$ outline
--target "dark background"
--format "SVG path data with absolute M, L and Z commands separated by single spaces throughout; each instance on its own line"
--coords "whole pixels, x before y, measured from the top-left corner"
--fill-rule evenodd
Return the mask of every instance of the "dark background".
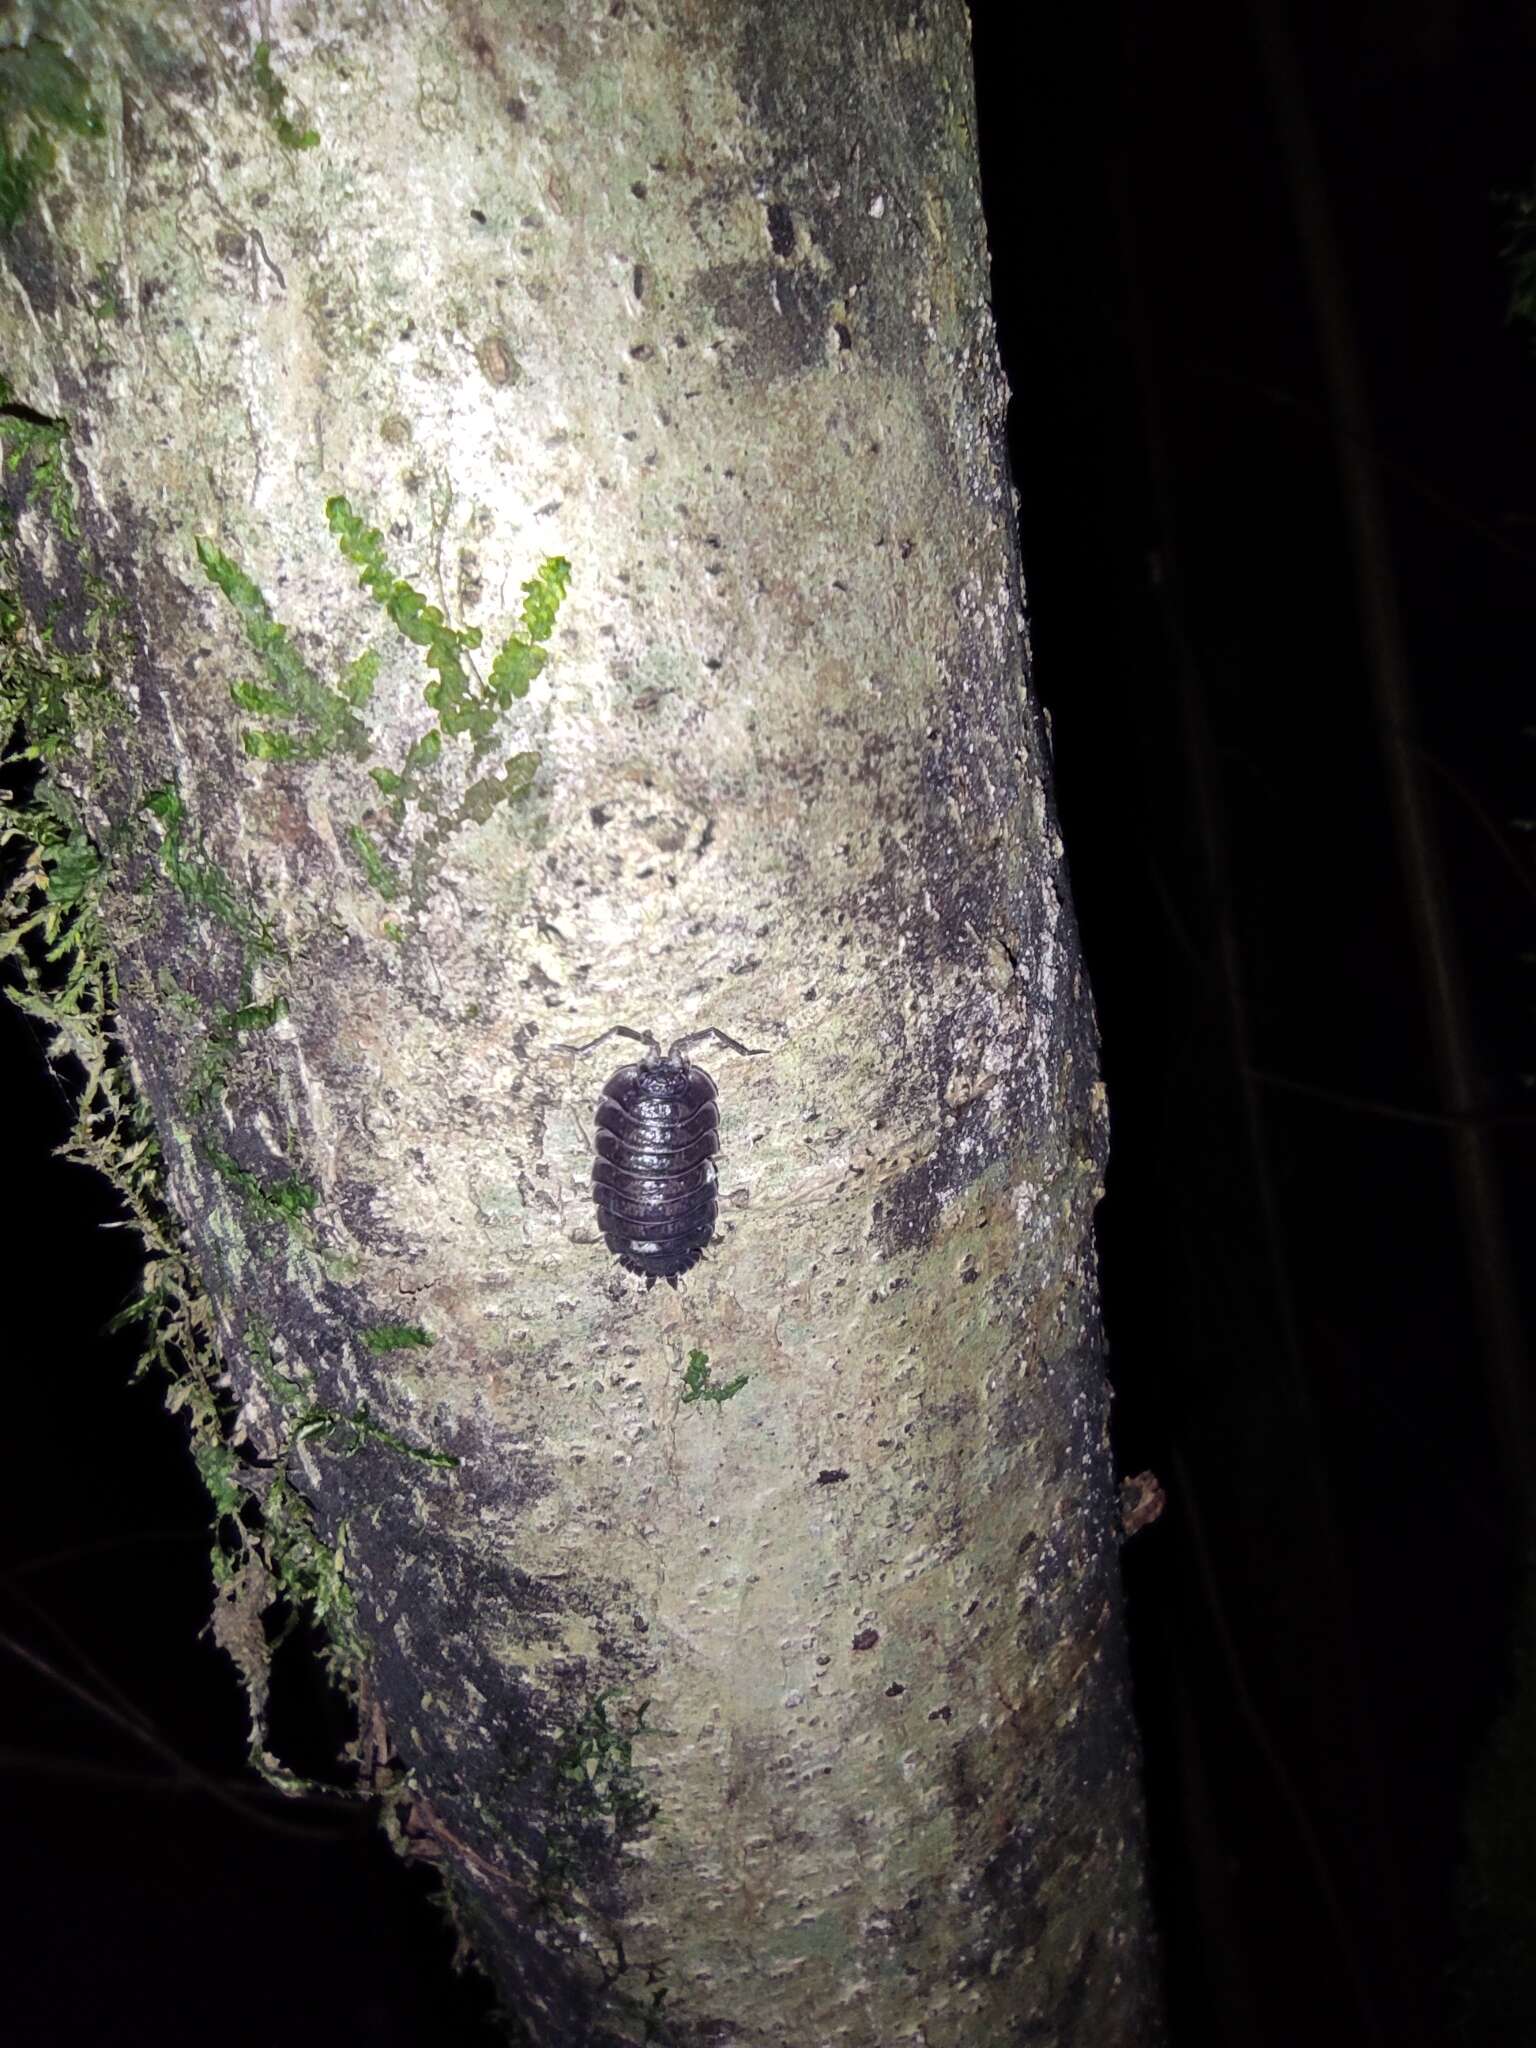
M 1100 1232 L 1122 1471 L 1155 1470 L 1171 1504 L 1124 1552 L 1174 2044 L 1424 2043 L 1536 2041 L 1536 1991 L 1509 1990 L 1458 1904 L 1469 1781 L 1508 1685 L 1520 1535 L 1487 1383 L 1360 625 L 1360 605 L 1316 318 L 1250 8 L 1211 0 L 1038 10 L 976 4 L 980 134 L 1039 689 L 1053 716 L 1058 802 L 1103 1033 L 1116 1145 Z M 487 2042 L 485 1992 L 448 1971 L 451 1937 L 365 1813 L 269 1797 L 242 1774 L 245 1727 L 230 1666 L 207 1638 L 206 1500 L 156 1386 L 127 1389 L 134 1340 L 100 1335 L 132 1289 L 137 1261 L 102 1189 L 45 1156 L 67 1125 L 28 1024 L 0 1016 L 23 1208 L 8 1234 L 10 1479 L 0 1511 L 0 1797 L 9 1870 L 7 2036 L 19 2043 Z M 1508 322 L 1510 201 L 1536 174 L 1536 10 L 1405 0 L 1346 7 L 1299 0 L 1290 13 L 1386 484 L 1386 511 L 1430 787 L 1517 1255 L 1531 1239 L 1533 1019 L 1533 694 L 1535 330 Z M 318 1768 L 337 1736 L 296 1655 L 284 1655 L 278 1743 Z M 29 1337 L 15 1317 L 33 1271 L 59 1260 L 71 1276 L 49 1328 Z

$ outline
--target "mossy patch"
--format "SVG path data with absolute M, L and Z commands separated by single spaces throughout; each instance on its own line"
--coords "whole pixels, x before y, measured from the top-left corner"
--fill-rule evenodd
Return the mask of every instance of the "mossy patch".
M 275 136 L 284 149 L 304 151 L 318 147 L 321 139 L 318 130 L 311 126 L 299 126 L 287 112 L 288 91 L 272 70 L 270 45 L 264 41 L 257 44 L 250 68 L 251 80 Z
M 0 232 L 12 231 L 31 210 L 57 162 L 56 138 L 63 133 L 99 139 L 104 133 L 103 119 L 91 101 L 85 77 L 59 44 L 35 35 L 25 42 L 0 45 Z
M 696 1349 L 690 1352 L 679 1397 L 682 1405 L 705 1403 L 722 1404 L 737 1395 L 748 1382 L 748 1375 L 740 1374 L 729 1381 L 713 1382 L 713 1370 L 705 1353 Z
M 189 908 L 204 912 L 236 934 L 255 955 L 270 956 L 277 950 L 269 923 L 243 898 L 219 863 L 209 859 L 192 832 L 185 802 L 175 787 L 167 785 L 148 791 L 142 807 L 158 819 L 164 829 L 159 853 L 165 874 Z
M 483 679 L 473 659 L 483 639 L 479 627 L 454 627 L 417 587 L 393 572 L 381 536 L 338 494 L 326 503 L 327 522 L 344 557 L 361 570 L 359 581 L 401 637 L 421 652 L 432 675 L 423 695 L 438 721 L 410 743 L 398 768 L 373 760 L 368 771 L 398 827 L 412 801 L 438 810 L 428 785 L 444 760 L 445 739 L 469 736 L 478 760 L 493 741 L 500 721 L 548 663 L 547 645 L 569 586 L 572 568 L 564 557 L 547 557 L 524 584 L 518 623 L 507 633 Z M 233 557 L 207 537 L 198 537 L 195 550 L 205 575 L 231 605 L 261 666 L 260 677 L 235 682 L 230 693 L 237 708 L 263 723 L 241 727 L 241 745 L 250 759 L 297 764 L 342 752 L 368 762 L 375 748 L 361 714 L 372 698 L 381 658 L 372 648 L 345 665 L 335 688 L 325 683 L 301 656 L 258 585 Z M 523 751 L 469 784 L 455 812 L 439 816 L 431 848 L 465 823 L 484 823 L 497 806 L 528 795 L 534 784 L 540 757 Z M 346 826 L 345 838 L 373 891 L 392 902 L 402 887 L 395 867 L 370 826 L 359 819 Z M 417 896 L 418 860 L 412 863 L 412 898 Z
M 636 1739 L 654 1732 L 645 1727 L 649 1700 L 631 1708 L 618 1705 L 623 1696 L 616 1688 L 598 1693 L 556 1738 L 553 1759 L 553 1781 L 541 1879 L 541 1899 L 548 1911 L 569 1911 L 566 1895 L 579 1881 L 593 1832 L 620 1845 L 648 1828 L 659 1810 L 633 1760 Z
M 285 628 L 275 620 L 263 592 L 228 555 L 204 537 L 194 543 L 204 573 L 229 601 L 262 668 L 262 681 L 238 681 L 230 691 L 236 706 L 254 715 L 280 722 L 280 730 L 247 727 L 241 732 L 244 749 L 256 759 L 311 760 L 341 749 L 363 757 L 369 752 L 368 734 L 356 711 L 371 696 L 379 656 L 365 653 L 349 665 L 337 690 L 322 683 L 295 649 Z
M 547 661 L 545 649 L 570 581 L 571 565 L 564 557 L 548 557 L 524 587 L 520 624 L 510 631 L 493 660 L 485 684 L 479 683 L 465 657 L 479 647 L 483 636 L 477 627 L 456 628 L 411 583 L 395 575 L 386 557 L 381 531 L 366 524 L 343 495 L 327 500 L 326 519 L 344 556 L 361 570 L 359 581 L 403 637 L 421 648 L 435 678 L 425 691 L 426 702 L 438 715 L 441 731 L 450 736 L 468 733 L 478 741 L 488 740 L 500 715 L 524 695 Z
M 271 1754 L 266 1728 L 272 1648 L 303 1619 L 318 1628 L 328 1669 L 346 1691 L 356 1690 L 367 1649 L 346 1569 L 346 1524 L 326 1534 L 289 1467 L 301 1443 L 349 1456 L 369 1444 L 436 1470 L 455 1464 L 451 1455 L 413 1442 L 375 1420 L 364 1405 L 350 1412 L 320 1407 L 305 1367 L 278 1368 L 265 1327 L 247 1332 L 252 1365 L 277 1423 L 275 1453 L 260 1457 L 248 1439 L 211 1308 L 168 1199 L 162 1146 L 117 1034 L 118 966 L 101 917 L 105 892 L 123 879 L 124 854 L 141 846 L 146 817 L 159 825 L 158 867 L 187 910 L 237 934 L 243 959 L 239 999 L 215 1011 L 200 1048 L 205 1106 L 214 1101 L 240 1042 L 282 1022 L 286 998 L 251 988 L 252 964 L 276 953 L 269 928 L 199 842 L 178 789 L 163 784 L 132 802 L 120 827 L 94 839 L 58 773 L 116 710 L 103 652 L 115 630 L 115 603 L 81 567 L 62 426 L 17 408 L 0 414 L 7 495 L 50 519 L 88 599 L 85 619 L 70 622 L 78 647 L 61 647 L 52 618 L 28 614 L 15 511 L 0 506 L 0 883 L 0 957 L 8 997 L 43 1027 L 46 1053 L 75 1109 L 63 1155 L 106 1178 L 145 1251 L 139 1290 L 113 1324 L 138 1335 L 139 1372 L 165 1375 L 167 1408 L 184 1419 L 213 1514 L 214 1634 L 236 1662 L 250 1702 L 252 1762 L 285 1790 L 304 1785 Z M 302 1229 L 316 1202 L 315 1190 L 295 1175 L 262 1179 L 205 1134 L 201 1152 L 260 1219 Z M 205 1006 L 163 967 L 155 987 L 167 1018 L 204 1019 Z
M 381 1324 L 365 1330 L 361 1333 L 361 1340 L 368 1351 L 379 1354 L 410 1348 L 430 1348 L 435 1340 L 422 1326 L 413 1324 Z

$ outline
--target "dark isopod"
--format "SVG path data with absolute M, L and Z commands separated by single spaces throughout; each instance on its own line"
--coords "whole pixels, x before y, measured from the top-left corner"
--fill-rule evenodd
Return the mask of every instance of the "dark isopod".
M 607 1080 L 597 1104 L 592 1190 L 603 1241 L 625 1270 L 645 1277 L 648 1288 L 661 1278 L 675 1287 L 679 1276 L 694 1267 L 713 1238 L 717 1209 L 718 1110 L 716 1085 L 708 1074 L 681 1056 L 688 1046 L 710 1037 L 743 1054 L 753 1051 L 714 1029 L 677 1041 L 665 1055 L 650 1035 L 615 1026 L 584 1047 L 555 1047 L 556 1051 L 586 1052 L 615 1034 L 637 1039 L 651 1048 L 645 1059 L 621 1067 Z

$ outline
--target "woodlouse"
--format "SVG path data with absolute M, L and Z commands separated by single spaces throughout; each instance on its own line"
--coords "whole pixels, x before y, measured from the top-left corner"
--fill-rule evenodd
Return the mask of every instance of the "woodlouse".
M 619 1067 L 605 1083 L 597 1105 L 592 1191 L 603 1240 L 625 1270 L 645 1277 L 648 1289 L 660 1278 L 672 1285 L 698 1262 L 713 1237 L 717 1208 L 718 1109 L 716 1085 L 707 1072 L 686 1059 L 686 1048 L 708 1038 L 751 1057 L 755 1051 L 710 1028 L 676 1041 L 664 1055 L 653 1035 L 617 1025 L 582 1047 L 558 1046 L 554 1050 L 584 1054 L 615 1035 L 634 1039 L 650 1048 L 645 1059 Z

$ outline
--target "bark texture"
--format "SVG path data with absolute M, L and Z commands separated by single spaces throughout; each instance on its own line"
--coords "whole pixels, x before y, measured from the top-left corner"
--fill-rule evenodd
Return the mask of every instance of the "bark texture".
M 21 511 L 22 579 L 78 608 L 84 564 L 122 595 L 121 717 L 78 732 L 70 778 L 107 867 L 99 910 L 119 960 L 120 1020 L 218 1322 L 237 1459 L 292 1480 L 355 1599 L 365 1718 L 404 1771 L 405 1835 L 444 1856 L 481 1958 L 539 2044 L 1144 2044 L 1154 2032 L 1091 1238 L 1106 1133 L 1092 1027 L 1031 699 L 977 180 L 966 20 L 958 0 L 645 0 L 35 9 L 12 30 L 66 53 L 88 85 L 101 132 L 52 126 L 53 168 L 4 245 L 3 367 L 18 402 L 68 423 L 78 549 L 35 495 Z M 721 1243 L 675 1292 L 622 1274 L 599 1240 L 589 1197 L 591 1109 L 624 1041 L 579 1060 L 557 1051 L 621 1023 L 670 1038 L 716 1026 L 768 1056 L 697 1049 L 721 1091 Z M 359 585 L 325 510 L 341 493 L 482 681 L 543 559 L 572 565 L 544 670 L 477 733 L 423 701 L 445 643 Z

